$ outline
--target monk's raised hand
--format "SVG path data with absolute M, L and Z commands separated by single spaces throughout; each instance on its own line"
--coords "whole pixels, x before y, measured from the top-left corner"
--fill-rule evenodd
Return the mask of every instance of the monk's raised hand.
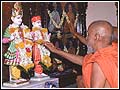
M 44 42 L 43 45 L 47 47 L 51 52 L 56 52 L 58 49 L 52 44 L 54 43 L 48 42 Z

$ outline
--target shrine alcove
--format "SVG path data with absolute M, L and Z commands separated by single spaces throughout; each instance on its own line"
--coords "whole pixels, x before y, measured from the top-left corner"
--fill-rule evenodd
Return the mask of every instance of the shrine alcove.
M 53 2 L 21 2 L 23 11 L 23 23 L 29 27 L 31 29 L 32 27 L 31 18 L 36 15 L 40 15 L 42 19 L 42 27 L 47 28 L 48 28 L 50 20 L 50 18 L 48 14 L 48 10 L 50 10 L 50 14 L 54 9 Z M 78 18 L 76 31 L 78 32 L 85 37 L 86 37 L 87 33 L 86 28 L 86 16 L 87 2 L 57 2 L 57 10 L 59 13 L 60 19 L 61 21 L 63 9 L 67 12 L 68 4 L 71 4 L 72 6 L 73 12 L 74 10 L 73 14 L 75 17 L 76 19 L 76 15 L 79 14 Z M 84 56 L 87 52 L 87 46 L 81 42 L 71 34 L 67 35 L 64 31 L 64 27 L 66 19 L 64 19 L 63 23 L 60 29 L 56 28 L 54 29 L 60 31 L 61 31 L 62 36 L 63 40 L 65 37 L 63 36 L 67 36 L 67 41 L 61 40 L 61 42 L 60 43 L 57 37 L 57 32 L 51 32 L 53 36 L 52 38 L 51 36 L 51 42 L 55 43 L 58 42 L 61 49 L 63 50 L 64 48 L 64 43 L 66 43 L 66 48 L 70 50 L 70 52 L 76 54 Z M 11 22 L 11 11 L 15 2 L 3 2 L 2 5 L 2 36 L 6 28 Z M 8 47 L 8 44 L 2 44 L 2 81 L 8 81 L 9 79 L 9 74 L 8 66 L 6 66 L 3 64 L 4 60 L 3 54 L 4 54 Z M 72 63 L 66 60 L 62 60 L 66 65 L 68 62 L 68 65 L 65 67 L 69 68 L 73 68 L 77 71 L 80 71 L 77 73 L 82 74 L 82 71 L 80 66 Z M 52 58 L 53 57 L 59 58 L 60 57 L 59 56 L 52 54 Z M 71 46 L 69 45 L 72 45 L 72 49 L 70 48 Z M 67 67 L 67 66 L 71 66 L 69 67 Z M 73 52 L 74 51 L 76 52 Z M 61 56 L 60 58 L 61 59 Z

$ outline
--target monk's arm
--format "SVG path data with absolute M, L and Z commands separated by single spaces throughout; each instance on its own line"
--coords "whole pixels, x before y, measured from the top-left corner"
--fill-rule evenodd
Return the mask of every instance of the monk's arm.
M 76 33 L 73 34 L 84 44 L 87 45 L 87 41 L 86 38 L 85 38 L 81 35 L 76 32 Z
M 63 57 L 76 64 L 82 65 L 83 60 L 83 56 L 76 55 L 72 54 L 59 50 L 56 52 L 55 53 Z
M 83 57 L 84 56 L 80 56 L 68 53 L 60 50 L 56 48 L 53 44 L 49 42 L 45 42 L 44 44 L 50 51 L 59 55 L 63 57 L 76 64 L 82 65 Z
M 92 67 L 93 72 L 92 70 L 91 81 L 91 87 L 94 88 L 103 88 L 104 87 L 106 78 L 105 78 L 104 74 L 101 69 L 97 63 L 93 63 L 93 69 Z
M 74 25 L 72 23 L 68 23 L 69 27 L 71 33 L 79 39 L 83 44 L 87 45 L 87 41 L 86 38 L 81 35 L 75 31 Z

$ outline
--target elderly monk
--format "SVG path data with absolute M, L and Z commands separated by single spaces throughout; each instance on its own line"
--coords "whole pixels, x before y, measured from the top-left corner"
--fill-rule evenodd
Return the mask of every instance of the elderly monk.
M 71 33 L 74 33 L 72 34 L 80 40 L 80 41 L 86 45 L 88 44 L 87 40 L 88 39 L 84 37 L 78 33 L 74 31 L 73 25 L 71 25 L 71 22 L 69 25 Z M 114 42 L 118 43 L 118 28 L 114 26 L 113 27 L 113 31 L 112 38 L 112 42 Z M 78 76 L 76 80 L 77 80 L 77 84 L 79 88 L 80 86 L 80 88 L 83 87 L 83 83 L 82 85 L 83 82 L 81 74 L 80 76 Z M 89 52 L 89 51 L 88 50 L 88 52 Z
M 94 52 L 94 53 L 89 54 L 84 57 L 83 56 L 75 55 L 62 51 L 56 48 L 53 44 L 48 42 L 44 43 L 45 46 L 49 48 L 52 52 L 57 54 L 67 59 L 72 62 L 77 64 L 82 65 L 83 79 L 84 86 L 87 88 L 118 88 L 118 47 L 116 43 L 112 43 L 112 37 L 113 29 L 112 25 L 108 22 L 103 20 L 98 20 L 100 21 L 94 21 L 93 24 L 92 22 L 88 28 L 88 34 L 87 41 L 87 45 L 89 45 L 93 48 Z

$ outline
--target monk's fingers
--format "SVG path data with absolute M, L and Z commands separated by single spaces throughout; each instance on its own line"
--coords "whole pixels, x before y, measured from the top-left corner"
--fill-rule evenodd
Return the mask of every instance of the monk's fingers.
M 51 45 L 53 44 L 47 41 L 46 41 L 42 44 L 46 46 L 47 45 Z
M 43 44 L 44 45 L 48 43 L 48 41 L 44 41 Z
M 48 42 L 44 42 L 44 45 L 47 47 L 54 47 L 54 45 L 52 43 Z

